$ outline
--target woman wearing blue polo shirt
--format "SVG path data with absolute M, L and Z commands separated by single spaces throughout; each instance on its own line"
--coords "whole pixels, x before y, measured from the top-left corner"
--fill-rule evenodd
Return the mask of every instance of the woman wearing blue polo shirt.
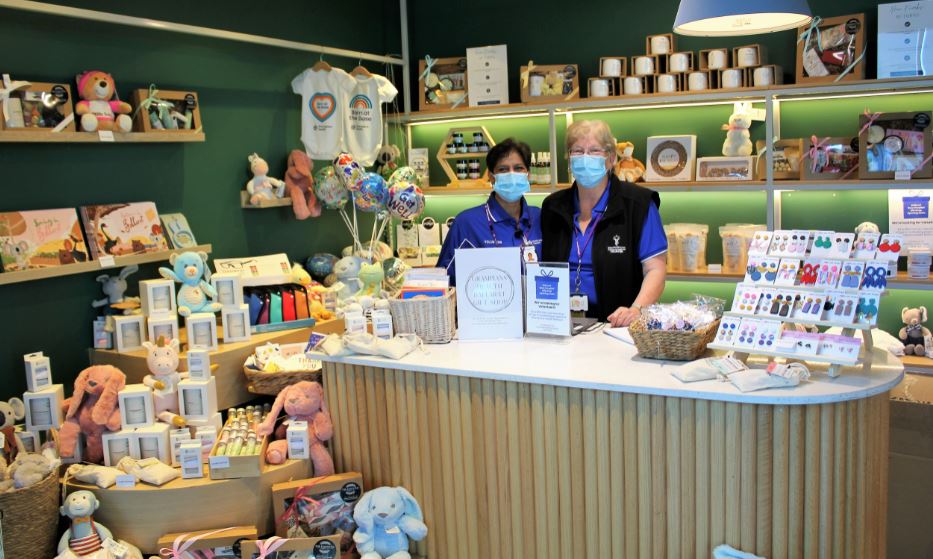
M 615 160 L 615 141 L 607 124 L 601 121 L 577 121 L 568 128 L 566 138 L 571 170 L 576 180 L 570 189 L 553 193 L 545 199 L 542 207 L 543 261 L 569 261 L 572 298 L 572 306 L 576 303 L 586 311 L 586 316 L 609 322 L 614 327 L 629 325 L 638 317 L 643 307 L 655 303 L 663 292 L 665 284 L 667 242 L 658 209 L 660 202 L 658 194 L 652 190 L 619 180 L 612 171 Z
M 541 209 L 528 205 L 523 195 L 531 190 L 528 175 L 531 162 L 531 151 L 527 144 L 509 138 L 491 148 L 486 156 L 487 173 L 494 190 L 484 204 L 463 211 L 457 215 L 444 243 L 437 266 L 447 268 L 451 283 L 455 284 L 455 268 L 454 251 L 459 248 L 521 247 L 525 261 L 540 261 L 542 240 L 540 222 Z

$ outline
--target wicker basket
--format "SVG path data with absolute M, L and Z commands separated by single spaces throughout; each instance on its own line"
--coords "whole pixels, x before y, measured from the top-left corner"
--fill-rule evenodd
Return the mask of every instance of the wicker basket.
M 48 559 L 57 555 L 57 533 L 59 522 L 59 485 L 56 469 L 36 485 L 8 493 L 0 494 L 0 513 L 2 517 L 3 549 L 6 557 L 18 559 Z
M 270 373 L 248 367 L 244 365 L 243 370 L 249 382 L 248 389 L 250 393 L 275 396 L 285 387 L 301 381 L 321 381 L 322 372 L 320 369 L 311 371 L 282 371 Z
M 640 355 L 645 358 L 684 361 L 695 360 L 704 354 L 708 345 L 714 338 L 719 326 L 719 319 L 703 328 L 692 331 L 678 331 L 648 330 L 642 320 L 638 320 L 631 324 L 629 330 Z
M 426 343 L 447 343 L 452 340 L 456 332 L 456 289 L 451 288 L 444 297 L 413 299 L 390 299 L 390 307 L 395 333 L 413 333 L 417 335 Z

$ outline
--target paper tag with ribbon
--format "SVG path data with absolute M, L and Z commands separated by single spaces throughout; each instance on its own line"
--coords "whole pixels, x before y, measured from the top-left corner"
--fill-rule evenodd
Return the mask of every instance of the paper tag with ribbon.
M 8 128 L 11 122 L 10 117 L 9 102 L 11 93 L 16 90 L 31 86 L 31 83 L 26 81 L 12 81 L 9 74 L 2 74 L 2 88 L 0 88 L 0 102 L 2 102 L 2 107 L 3 117 L 5 120 L 5 124 Z
M 171 548 L 160 548 L 159 555 L 167 559 L 184 559 L 185 555 L 194 544 L 200 540 L 232 529 L 231 527 L 227 527 L 199 534 L 193 537 L 191 533 L 181 534 L 175 539 Z M 208 550 L 203 550 L 206 559 L 213 559 L 213 553 Z

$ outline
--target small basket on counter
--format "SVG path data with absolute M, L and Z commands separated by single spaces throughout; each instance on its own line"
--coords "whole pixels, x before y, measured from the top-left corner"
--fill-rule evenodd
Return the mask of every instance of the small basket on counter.
M 265 395 L 275 396 L 283 389 L 288 386 L 301 381 L 321 381 L 322 368 L 320 362 L 308 360 L 306 367 L 294 368 L 287 366 L 296 360 L 301 361 L 307 344 L 303 343 L 287 344 L 269 344 L 255 348 L 256 352 L 247 359 L 243 366 L 243 370 L 249 382 L 248 389 L 251 393 Z M 264 363 L 273 360 L 283 365 L 263 368 L 257 365 L 257 356 L 259 362 Z M 264 350 L 270 352 L 265 355 L 259 356 Z M 295 355 L 297 359 L 290 359 Z
M 645 309 L 640 318 L 631 324 L 629 330 L 641 357 L 653 359 L 684 361 L 692 361 L 702 356 L 717 332 L 724 303 L 719 299 L 698 296 L 694 301 L 651 306 Z
M 450 342 L 456 334 L 456 288 L 450 288 L 444 297 L 430 297 L 407 299 L 389 299 L 395 334 L 413 333 L 419 336 L 423 342 L 437 344 Z

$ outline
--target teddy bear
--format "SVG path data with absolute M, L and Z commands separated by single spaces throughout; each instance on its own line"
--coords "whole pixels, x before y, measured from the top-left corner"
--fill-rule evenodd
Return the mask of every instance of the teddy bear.
M 297 219 L 302 220 L 312 217 L 320 217 L 322 209 L 313 191 L 313 179 L 312 175 L 313 163 L 307 154 L 300 150 L 292 150 L 288 157 L 288 166 L 285 176 L 286 192 L 291 199 L 294 213 Z
M 278 179 L 267 176 L 269 169 L 268 163 L 256 153 L 248 155 L 248 159 L 253 177 L 246 185 L 246 189 L 249 196 L 249 201 L 251 205 L 258 205 L 264 200 L 272 200 L 283 197 L 285 192 L 286 183 Z
M 179 361 L 179 341 L 173 338 L 169 341 L 160 335 L 155 344 L 149 341 L 142 343 L 147 352 L 146 362 L 150 373 L 144 376 L 142 383 L 152 389 L 155 415 L 163 422 L 177 428 L 182 428 L 186 426 L 187 422 L 179 413 L 177 385 L 180 380 L 188 377 L 188 372 L 177 372 Z
M 750 156 L 753 150 L 753 146 L 750 137 L 749 129 L 752 123 L 752 117 L 749 111 L 750 107 L 741 104 L 737 109 L 729 118 L 729 124 L 721 126 L 723 130 L 727 131 L 726 138 L 723 145 L 722 154 L 727 157 Z
M 98 510 L 100 503 L 92 491 L 80 490 L 69 493 L 60 509 L 60 514 L 70 519 L 69 527 L 59 540 L 57 551 L 59 555 L 54 559 L 117 559 L 103 544 L 106 540 L 111 539 L 127 549 L 125 554 L 121 555 L 122 559 L 142 559 L 142 555 L 139 549 L 123 540 L 116 540 L 110 530 L 101 524 L 94 521 L 93 514 Z
M 926 356 L 926 341 L 931 335 L 931 331 L 923 325 L 927 320 L 927 311 L 926 307 L 922 306 L 917 308 L 904 307 L 901 314 L 902 322 L 906 325 L 900 329 L 898 337 L 904 345 L 904 351 L 905 355 L 911 355 Z
M 159 272 L 163 278 L 170 279 L 182 284 L 177 294 L 178 314 L 186 318 L 193 313 L 206 312 L 211 312 L 215 313 L 221 309 L 223 305 L 213 301 L 216 297 L 216 291 L 210 283 L 211 272 L 207 264 L 208 256 L 206 252 L 188 252 L 177 254 L 171 254 L 169 262 L 174 268 L 160 267 Z
M 616 146 L 616 152 L 617 158 L 615 166 L 615 174 L 621 180 L 633 183 L 644 180 L 645 166 L 642 162 L 633 157 L 634 145 L 629 142 L 618 142 Z
M 25 418 L 25 406 L 23 401 L 19 398 L 13 397 L 8 402 L 0 401 L 0 432 L 3 436 L 2 451 L 7 460 L 15 460 L 18 449 L 17 442 L 15 436 L 15 423 Z
M 404 487 L 380 487 L 365 493 L 355 506 L 353 516 L 357 526 L 353 538 L 362 559 L 410 559 L 408 537 L 418 542 L 426 537 L 428 530 L 420 507 L 416 499 Z
M 401 154 L 399 147 L 393 144 L 383 144 L 377 153 L 373 166 L 373 172 L 380 174 L 387 182 L 391 176 L 398 168 L 397 160 Z
M 74 457 L 80 434 L 84 434 L 86 447 L 84 456 L 87 462 L 101 463 L 103 459 L 102 435 L 108 431 L 118 431 L 121 427 L 121 418 L 118 406 L 118 394 L 125 386 L 125 375 L 118 369 L 110 365 L 95 365 L 83 370 L 75 380 L 73 396 L 67 401 L 66 417 L 59 433 L 61 456 L 67 458 Z
M 334 464 L 332 458 L 323 443 L 333 437 L 333 424 L 325 402 L 323 389 L 320 383 L 311 381 L 300 381 L 281 390 L 277 396 L 270 412 L 256 430 L 259 436 L 267 436 L 275 432 L 275 441 L 268 444 L 266 455 L 266 461 L 271 464 L 282 464 L 287 457 L 288 444 L 285 438 L 288 423 L 292 421 L 307 421 L 310 446 L 310 454 L 315 477 L 330 475 L 334 473 Z M 275 429 L 275 421 L 283 410 L 290 417 Z
M 127 103 L 113 98 L 116 94 L 115 84 L 112 76 L 104 72 L 96 70 L 85 72 L 79 76 L 77 93 L 81 99 L 75 106 L 75 113 L 79 116 L 82 130 L 89 132 L 94 132 L 100 130 L 114 130 L 120 132 L 129 132 L 132 127 L 132 119 L 128 116 L 132 111 L 132 107 Z

